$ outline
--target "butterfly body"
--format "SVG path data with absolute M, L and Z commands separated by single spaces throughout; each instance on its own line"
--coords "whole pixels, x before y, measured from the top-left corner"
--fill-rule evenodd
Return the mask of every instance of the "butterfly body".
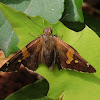
M 43 63 L 47 65 L 49 67 L 51 67 L 54 62 L 55 58 L 55 52 L 56 54 L 55 49 L 55 40 L 53 35 L 52 35 L 50 30 L 49 29 L 51 28 L 46 28 L 47 33 L 46 31 L 42 37 L 41 38 L 42 46 L 39 56 L 40 54 L 39 59 L 40 60 L 39 63 Z
M 74 48 L 64 42 L 59 38 L 55 36 L 52 35 L 52 31 L 51 28 L 48 27 L 44 29 L 44 34 L 40 37 L 39 37 L 32 41 L 26 46 L 21 50 L 17 52 L 14 56 L 3 65 L 0 70 L 3 71 L 9 72 L 10 71 L 14 71 L 18 70 L 21 64 L 22 64 L 26 67 L 32 70 L 36 70 L 38 66 L 39 63 L 41 63 L 45 64 L 49 67 L 53 68 L 55 64 L 58 64 L 59 69 L 70 69 L 79 71 L 84 72 L 93 73 L 97 71 L 86 61 L 86 60 L 82 58 Z

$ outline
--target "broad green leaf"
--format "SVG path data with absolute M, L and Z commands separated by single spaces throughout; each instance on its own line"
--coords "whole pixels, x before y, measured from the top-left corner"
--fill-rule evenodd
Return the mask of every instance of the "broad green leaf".
M 60 18 L 61 18 L 63 10 L 64 10 L 64 0 L 31 0 L 31 4 L 28 9 L 27 12 L 28 15 L 33 16 L 37 16 L 37 15 L 42 17 L 49 22 L 53 23 L 57 23 Z
M 65 0 L 65 7 L 64 11 L 63 16 L 64 19 L 62 21 L 64 24 L 65 25 L 69 28 L 76 31 L 80 31 L 81 30 L 85 27 L 84 22 L 83 14 L 82 9 L 82 4 L 83 0 Z M 68 14 L 70 15 L 65 15 Z
M 0 29 L 5 22 L 5 18 L 0 10 Z
M 4 52 L 6 57 L 8 57 L 10 53 L 13 53 L 18 50 L 18 47 L 16 46 L 18 42 L 18 39 L 15 37 L 17 37 L 15 33 L 14 35 L 14 32 L 11 30 L 12 28 L 10 24 L 6 19 L 5 22 L 1 28 L 0 29 L 0 47 Z
M 16 92 L 7 97 L 5 100 L 33 100 L 37 99 L 38 100 L 38 98 L 41 98 L 45 97 L 47 94 L 49 86 L 48 82 L 45 80 L 42 80 L 38 81 L 30 85 L 28 85 L 24 87 Z M 43 99 L 39 99 L 41 100 Z
M 29 5 L 30 5 L 31 1 L 32 0 L 0 0 L 1 3 L 2 1 L 2 3 L 11 7 L 16 10 L 22 11 L 23 12 L 27 10 Z
M 57 21 L 61 18 L 63 10 L 64 10 L 64 0 L 22 0 L 24 1 L 18 0 L 14 0 L 13 2 L 11 1 L 3 1 L 2 3 L 6 4 L 15 9 L 23 12 L 31 16 L 38 16 L 36 15 L 43 17 L 48 21 L 52 23 L 54 23 L 59 22 Z
M 71 22 L 79 22 L 83 23 L 84 22 L 82 10 L 82 6 L 83 0 L 65 0 L 65 9 L 64 14 L 69 14 L 65 19 L 66 21 Z
M 0 43 L 0 47 L 4 52 L 6 57 L 10 56 L 8 55 L 12 53 L 13 53 L 18 50 L 18 47 L 16 46 L 18 42 L 18 39 L 12 28 L 11 24 L 10 24 L 0 10 L 0 41 L 1 39 Z M 1 0 L 0 2 L 4 2 L 3 3 L 8 5 L 17 10 L 24 11 L 25 11 L 25 10 L 29 4 L 29 0 L 27 2 L 26 0 L 24 1 L 17 0 L 11 1 L 8 0 L 4 1 L 6 0 Z
M 0 14 L 1 15 L 0 19 L 1 17 L 2 21 L 0 21 L 0 50 L 1 48 L 4 52 L 6 57 L 8 57 L 10 53 L 13 53 L 18 50 L 18 47 L 16 46 L 18 42 L 18 37 L 17 39 L 16 33 L 15 35 L 13 30 L 12 32 L 12 27 L 10 23 L 6 20 L 5 21 L 5 16 L 1 14 Z M 1 10 L 0 12 L 1 13 Z
M 24 39 L 26 42 L 25 44 L 27 44 L 28 41 L 29 43 L 28 39 L 32 39 L 31 40 L 35 38 L 36 37 L 32 37 L 29 33 L 31 33 L 31 35 L 34 31 L 35 33 L 36 35 L 38 33 L 39 35 L 41 31 L 36 32 L 34 30 L 35 28 L 36 30 L 38 26 L 27 17 L 28 16 L 23 13 L 19 12 L 18 12 L 5 5 L 1 3 L 0 4 L 0 8 L 2 12 L 3 12 L 5 16 L 12 25 L 13 30 L 18 34 L 20 34 L 18 35 L 23 34 L 23 36 L 23 37 L 22 36 L 20 37 L 21 36 L 17 36 L 19 37 L 19 42 L 20 44 L 23 40 L 23 38 L 24 37 L 26 36 L 26 38 L 24 38 Z M 25 47 L 23 46 L 21 45 L 21 47 Z M 1 37 L 2 39 L 4 38 L 2 37 Z M 28 33 L 26 34 L 23 33 Z M 6 37 L 6 34 L 5 35 Z M 20 49 L 20 46 L 19 47 Z
M 31 0 L 22 0 L 24 1 L 20 0 L 12 0 L 14 1 L 8 0 L 0 0 L 1 3 L 2 1 L 2 3 L 7 5 L 15 9 L 16 10 L 23 11 L 21 12 L 26 12 L 26 10 L 27 10 L 29 5 L 30 5 Z M 1 23 L 1 21 L 5 22 L 6 19 L 0 11 L 0 25 L 2 24 L 3 25 L 3 23 Z M 9 26 L 8 25 L 8 27 L 9 27 Z

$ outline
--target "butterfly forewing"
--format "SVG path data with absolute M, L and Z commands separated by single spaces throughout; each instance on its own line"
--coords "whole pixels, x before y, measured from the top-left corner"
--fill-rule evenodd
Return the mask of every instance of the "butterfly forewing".
M 14 56 L 3 65 L 0 70 L 5 72 L 9 72 L 18 70 L 21 64 L 25 65 L 25 67 L 28 67 L 30 69 L 36 69 L 38 65 L 38 59 L 37 58 L 39 54 L 38 52 L 40 51 L 41 47 L 41 45 L 40 38 L 38 38 L 32 41 L 26 46 L 21 50 L 17 52 Z
M 18 62 L 18 60 L 23 58 L 21 50 L 19 51 L 9 60 L 2 66 L 0 70 L 5 72 L 14 71 L 18 70 L 21 64 L 21 62 Z
M 56 42 L 56 46 L 57 60 L 59 64 L 60 67 L 61 65 L 61 68 L 68 69 L 77 70 L 78 71 L 92 73 L 97 71 L 84 59 L 79 55 L 77 51 L 67 44 L 62 41 L 62 40 L 57 37 L 55 37 Z
M 22 64 L 29 69 L 33 70 L 34 71 L 37 69 L 39 61 L 41 60 L 39 60 L 40 56 L 40 52 L 42 47 L 42 39 L 38 38 L 38 39 L 35 40 L 37 41 L 33 41 L 29 43 L 26 47 L 28 52 L 29 52 L 30 56 L 26 58 L 22 61 Z

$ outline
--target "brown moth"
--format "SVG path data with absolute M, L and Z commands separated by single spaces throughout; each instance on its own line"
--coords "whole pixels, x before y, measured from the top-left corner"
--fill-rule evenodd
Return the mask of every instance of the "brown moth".
M 52 31 L 51 28 L 48 27 L 44 29 L 44 34 L 40 37 L 39 37 L 32 41 L 21 50 L 19 51 L 9 60 L 0 68 L 0 70 L 6 72 L 10 72 L 18 70 L 21 64 L 22 64 L 29 69 L 33 70 L 34 72 L 37 68 L 39 63 L 42 63 L 47 65 L 48 67 L 53 68 L 54 66 L 54 64 L 58 64 L 58 68 L 61 69 L 70 69 L 78 71 L 92 73 L 96 72 L 96 70 L 84 59 L 80 56 L 76 50 L 69 45 L 64 42 L 59 38 L 55 36 L 52 35 Z

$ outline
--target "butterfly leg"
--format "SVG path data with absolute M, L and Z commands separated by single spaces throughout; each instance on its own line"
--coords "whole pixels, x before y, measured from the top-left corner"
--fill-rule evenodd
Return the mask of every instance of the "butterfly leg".
M 62 91 L 59 97 L 59 100 L 63 100 L 64 95 L 62 95 L 64 91 Z
M 64 35 L 58 36 L 57 33 L 53 36 L 61 38 L 62 40 L 63 36 Z
M 40 35 L 36 35 L 29 33 L 31 36 L 36 37 L 36 38 L 42 36 Z

